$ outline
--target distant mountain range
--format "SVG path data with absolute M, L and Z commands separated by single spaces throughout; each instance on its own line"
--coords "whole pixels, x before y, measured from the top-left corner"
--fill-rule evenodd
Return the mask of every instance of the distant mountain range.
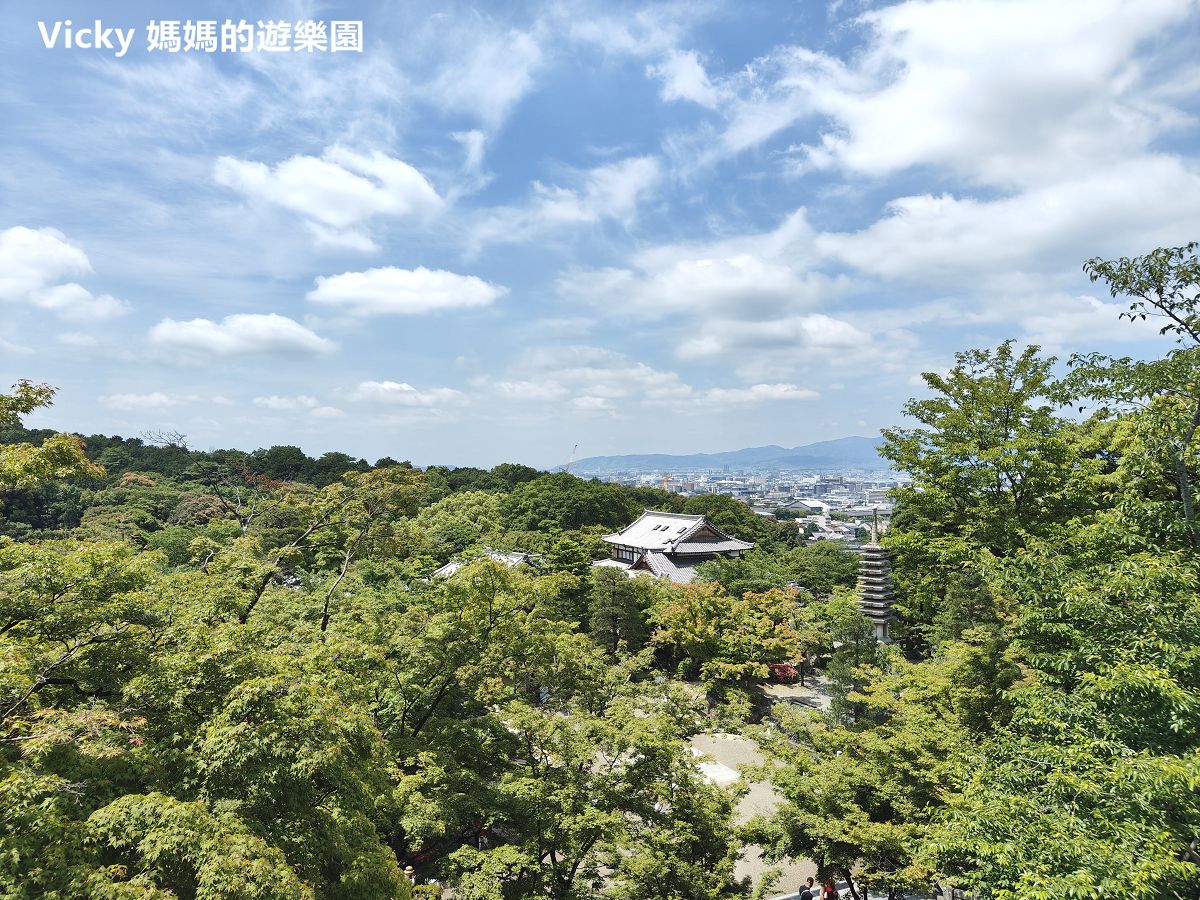
M 715 453 L 675 454 L 633 454 L 589 457 L 575 461 L 569 468 L 576 475 L 600 475 L 621 472 L 638 473 L 721 469 L 727 465 L 731 471 L 747 469 L 814 470 L 863 469 L 887 469 L 889 464 L 877 455 L 875 448 L 882 440 L 878 437 L 851 436 L 837 439 L 817 442 L 788 449 L 775 445 Z

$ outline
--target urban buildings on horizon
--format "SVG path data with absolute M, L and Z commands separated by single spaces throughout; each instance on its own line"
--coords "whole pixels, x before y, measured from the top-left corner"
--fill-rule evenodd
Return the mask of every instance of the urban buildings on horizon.
M 615 472 L 595 476 L 602 481 L 632 487 L 656 487 L 687 497 L 721 493 L 743 502 L 760 515 L 795 521 L 809 532 L 810 539 L 840 540 L 852 544 L 860 543 L 860 528 L 871 529 L 877 520 L 880 533 L 886 529 L 893 507 L 892 490 L 906 483 L 905 478 L 889 470 L 859 470 L 808 472 L 757 471 L 749 468 L 734 471 L 727 466 L 718 469 L 683 472 Z M 574 473 L 586 478 L 590 473 L 581 471 Z

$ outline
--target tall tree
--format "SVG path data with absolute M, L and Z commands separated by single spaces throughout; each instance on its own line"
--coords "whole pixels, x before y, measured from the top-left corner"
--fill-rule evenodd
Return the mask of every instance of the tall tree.
M 1171 482 L 1174 495 L 1168 505 L 1158 505 L 1158 521 L 1150 524 L 1193 548 L 1200 545 L 1200 530 L 1197 525 L 1197 480 L 1200 469 L 1200 263 L 1196 242 L 1179 247 L 1158 249 L 1145 256 L 1115 260 L 1091 259 L 1084 267 L 1092 281 L 1105 281 L 1112 296 L 1129 300 L 1129 310 L 1121 314 L 1132 321 L 1161 320 L 1160 334 L 1173 335 L 1180 346 L 1161 359 L 1146 361 L 1113 358 L 1097 354 L 1080 354 L 1072 358 L 1072 382 L 1077 392 L 1100 403 L 1099 416 L 1106 417 L 1114 410 L 1139 410 L 1141 414 L 1130 420 L 1135 442 L 1125 467 L 1154 493 L 1154 480 Z M 1178 513 L 1173 515 L 1169 505 L 1178 505 Z
M 655 579 L 644 577 L 630 578 L 625 571 L 609 568 L 599 568 L 592 574 L 588 595 L 588 632 L 598 645 L 614 653 L 622 644 L 628 652 L 638 652 L 648 639 L 647 613 L 663 586 Z
M 911 486 L 897 492 L 910 513 L 943 533 L 964 537 L 996 554 L 1020 547 L 1026 534 L 1042 533 L 1046 527 L 1063 521 L 1085 501 L 1087 461 L 1080 458 L 1064 420 L 1055 412 L 1062 399 L 1061 386 L 1052 374 L 1054 357 L 1041 357 L 1035 345 L 1016 353 L 1013 341 L 1006 341 L 994 350 L 973 350 L 956 354 L 956 365 L 945 375 L 927 372 L 922 377 L 935 396 L 906 402 L 903 412 L 921 424 L 917 428 L 885 428 L 881 453 L 912 478 Z
M 978 564 L 979 555 L 1001 555 L 1021 549 L 1032 536 L 1046 535 L 1095 503 L 1095 477 L 1100 469 L 1079 429 L 1056 412 L 1068 394 L 1052 372 L 1055 358 L 1041 357 L 1035 345 L 1018 352 L 1011 340 L 992 350 L 973 350 L 956 354 L 956 364 L 947 374 L 925 373 L 923 377 L 934 396 L 909 401 L 903 409 L 920 427 L 885 429 L 881 454 L 912 479 L 907 486 L 897 489 L 898 513 L 884 541 L 897 555 L 897 583 L 907 632 L 915 645 L 934 639 L 934 623 L 952 632 L 982 623 L 977 619 L 947 622 L 947 607 L 994 617 L 989 608 L 947 600 L 947 591 L 961 573 Z
M 24 443 L 0 444 L 0 490 L 34 487 L 45 482 L 103 475 L 103 469 L 87 460 L 83 441 L 77 435 L 51 434 L 38 444 Z M 0 429 L 19 426 L 21 416 L 52 404 L 56 390 L 47 384 L 35 384 L 27 380 L 21 380 L 14 386 L 11 394 L 0 394 Z

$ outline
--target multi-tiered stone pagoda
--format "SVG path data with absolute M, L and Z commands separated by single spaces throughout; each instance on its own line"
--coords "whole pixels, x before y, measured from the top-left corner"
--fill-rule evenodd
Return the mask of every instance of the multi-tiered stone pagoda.
M 889 552 L 874 541 L 863 546 L 858 579 L 858 601 L 861 611 L 874 625 L 877 639 L 884 643 L 889 640 L 889 624 L 896 619 L 893 609 L 895 599 Z

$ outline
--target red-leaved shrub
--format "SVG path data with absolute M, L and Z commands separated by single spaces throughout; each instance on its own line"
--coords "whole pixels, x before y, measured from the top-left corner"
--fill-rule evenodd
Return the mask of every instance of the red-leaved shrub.
M 771 663 L 768 666 L 772 680 L 778 683 L 785 684 L 792 684 L 799 681 L 799 674 L 795 666 L 789 663 Z

